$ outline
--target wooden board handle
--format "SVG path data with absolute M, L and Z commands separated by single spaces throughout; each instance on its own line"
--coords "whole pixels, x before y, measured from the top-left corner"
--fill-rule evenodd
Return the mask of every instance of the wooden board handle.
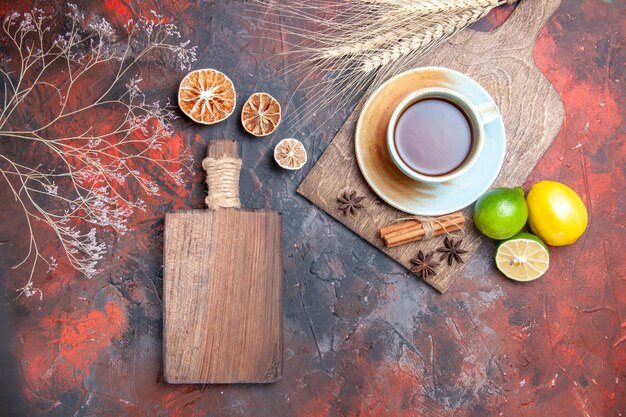
M 536 37 L 541 29 L 558 8 L 562 0 L 520 0 L 516 8 L 508 19 L 498 28 L 493 32 L 500 38 L 503 45 L 510 45 L 510 48 L 517 50 L 524 49 L 532 54 Z
M 206 181 L 208 189 L 208 193 L 205 200 L 207 207 L 211 209 L 231 207 L 240 207 L 239 190 L 239 181 L 241 166 L 241 160 L 239 157 L 237 142 L 231 139 L 221 139 L 208 142 L 207 150 L 207 157 L 203 160 L 202 165 L 206 172 Z

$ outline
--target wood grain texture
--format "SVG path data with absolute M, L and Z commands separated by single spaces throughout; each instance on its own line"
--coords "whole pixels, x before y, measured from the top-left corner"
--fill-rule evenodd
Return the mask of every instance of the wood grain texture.
M 239 153 L 238 146 L 238 142 L 232 139 L 219 139 L 215 140 L 211 140 L 207 147 L 207 157 L 217 159 L 225 157 L 232 158 L 238 158 Z
M 169 383 L 208 383 L 273 382 L 279 379 L 282 371 L 282 292 L 281 219 L 278 213 L 270 211 L 235 209 L 181 211 L 167 214 L 165 222 L 164 287 L 164 378 Z
M 495 99 L 503 116 L 507 134 L 507 152 L 502 170 L 493 186 L 516 186 L 524 181 L 559 131 L 564 118 L 564 107 L 555 89 L 535 65 L 533 55 L 534 41 L 540 29 L 559 6 L 560 0 L 523 0 L 508 20 L 496 30 L 486 33 L 467 30 L 415 62 L 407 63 L 406 68 L 431 65 L 448 67 L 463 72 L 478 81 Z M 418 249 L 430 251 L 441 244 L 441 237 L 425 242 L 418 242 L 395 248 L 385 248 L 377 229 L 407 215 L 382 202 L 371 190 L 363 179 L 355 159 L 353 142 L 355 125 L 364 102 L 369 95 L 369 91 L 345 123 L 322 156 L 298 188 L 298 192 L 365 239 L 407 268 Z M 337 208 L 336 197 L 346 189 L 356 190 L 357 194 L 366 196 L 365 207 L 357 217 L 344 216 Z M 437 274 L 426 281 L 438 291 L 445 292 L 464 265 L 454 267 L 440 268 Z M 473 227 L 468 227 L 464 242 L 469 258 L 483 241 Z M 471 209 L 467 208 L 464 213 L 471 217 Z
M 168 383 L 264 383 L 278 381 L 282 372 L 282 224 L 280 213 L 266 210 L 248 210 L 230 207 L 213 210 L 192 210 L 169 213 L 165 218 L 164 253 L 164 378 Z M 207 149 L 207 157 L 215 159 L 228 158 L 239 158 L 237 142 L 228 139 L 210 140 Z M 209 185 L 209 196 L 213 192 Z

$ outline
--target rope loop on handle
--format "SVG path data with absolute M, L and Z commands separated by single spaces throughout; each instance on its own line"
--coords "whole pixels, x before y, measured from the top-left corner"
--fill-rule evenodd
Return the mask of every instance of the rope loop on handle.
M 205 200 L 207 207 L 211 209 L 229 207 L 233 207 L 237 208 L 241 206 L 239 195 L 239 184 L 240 172 L 242 163 L 241 159 L 235 158 L 222 158 L 216 159 L 207 157 L 202 162 L 202 166 L 206 172 L 206 182 L 208 189 L 208 194 Z

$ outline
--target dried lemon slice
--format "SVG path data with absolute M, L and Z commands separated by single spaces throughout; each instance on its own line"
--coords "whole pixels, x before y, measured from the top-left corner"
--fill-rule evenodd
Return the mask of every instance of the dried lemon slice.
M 278 165 L 286 169 L 293 170 L 297 170 L 304 166 L 307 161 L 307 155 L 306 150 L 301 142 L 292 138 L 288 138 L 280 141 L 276 146 L 274 150 L 274 158 Z
M 259 137 L 268 135 L 275 131 L 281 120 L 281 107 L 279 102 L 269 94 L 265 93 L 253 93 L 243 106 L 241 117 L 241 121 L 243 126 L 246 131 L 255 136 Z
M 221 121 L 227 118 L 233 112 L 236 102 L 236 93 L 232 81 L 225 75 L 219 71 L 211 69 L 201 69 L 193 71 L 185 76 L 181 82 L 178 94 L 178 104 L 182 111 L 193 120 L 199 123 L 206 124 L 213 124 Z

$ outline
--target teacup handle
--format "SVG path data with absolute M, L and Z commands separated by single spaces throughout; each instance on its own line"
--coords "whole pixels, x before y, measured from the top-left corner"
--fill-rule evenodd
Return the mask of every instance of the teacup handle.
M 496 105 L 493 101 L 491 101 L 475 106 L 478 113 L 480 117 L 482 124 L 485 125 L 501 117 L 498 109 Z

